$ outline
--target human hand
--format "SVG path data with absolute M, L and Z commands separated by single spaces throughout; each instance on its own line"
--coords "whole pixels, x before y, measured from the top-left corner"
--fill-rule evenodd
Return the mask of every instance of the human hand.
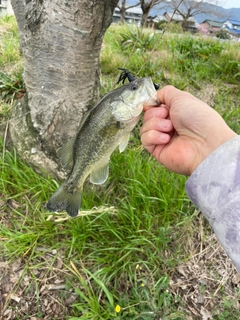
M 143 125 L 140 130 L 141 138 L 142 143 L 146 150 L 156 158 L 159 163 L 174 172 L 186 175 L 190 175 L 205 158 L 223 143 L 237 135 L 236 133 L 231 130 L 220 115 L 213 109 L 205 103 L 192 95 L 186 92 L 179 90 L 172 86 L 167 86 L 157 92 L 157 96 L 161 102 L 160 107 L 144 106 L 145 115 L 144 113 Z

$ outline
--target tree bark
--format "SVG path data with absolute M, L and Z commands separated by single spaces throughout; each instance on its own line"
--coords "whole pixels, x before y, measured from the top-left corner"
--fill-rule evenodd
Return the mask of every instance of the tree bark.
M 121 6 L 119 2 L 117 6 L 119 8 L 120 12 L 121 19 L 121 23 L 124 24 L 125 22 L 126 4 L 125 6 L 126 2 L 126 0 L 122 0 L 121 2 Z
M 147 26 L 147 22 L 149 14 L 151 9 L 158 4 L 159 4 L 165 0 L 140 0 L 140 3 L 143 15 L 142 13 L 141 27 L 145 27 Z
M 100 97 L 99 62 L 99 55 L 104 34 L 111 22 L 113 11 L 119 0 L 53 0 L 49 1 L 39 0 L 12 0 L 12 4 L 19 28 L 20 42 L 24 60 L 24 73 L 23 77 L 26 90 L 25 99 L 18 103 L 12 116 L 10 127 L 11 138 L 20 156 L 29 162 L 40 171 L 44 170 L 50 173 L 60 175 L 57 151 L 69 138 L 75 135 L 83 113 L 95 105 Z

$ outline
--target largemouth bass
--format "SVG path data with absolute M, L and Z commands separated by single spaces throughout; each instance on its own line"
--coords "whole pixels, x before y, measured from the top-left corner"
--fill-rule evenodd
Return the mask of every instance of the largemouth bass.
M 90 176 L 90 181 L 94 184 L 102 184 L 107 180 L 109 172 L 109 164 L 110 156 L 118 146 L 121 153 L 127 146 L 130 134 L 140 118 L 143 107 L 143 103 L 147 101 L 153 105 L 158 103 L 156 96 L 156 91 L 150 77 L 137 79 L 112 91 L 102 98 L 98 104 L 84 115 L 80 123 L 78 132 L 75 138 L 67 143 L 61 150 L 62 165 L 71 167 L 71 171 L 68 178 L 52 196 L 45 207 L 50 211 L 61 211 L 65 210 L 72 217 L 77 216 L 81 206 L 81 197 L 84 183 L 88 176 Z

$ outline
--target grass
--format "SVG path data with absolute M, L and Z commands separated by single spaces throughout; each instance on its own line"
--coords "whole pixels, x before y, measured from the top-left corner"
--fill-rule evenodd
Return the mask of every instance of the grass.
M 15 18 L 10 16 L 4 16 L 6 17 L 1 17 L 0 22 L 0 53 L 1 51 L 0 58 L 0 65 L 4 67 L 5 69 L 9 67 L 12 63 L 15 65 L 19 63 L 22 59 L 21 54 L 19 48 L 19 41 L 17 24 Z
M 121 27 L 114 25 L 105 37 L 104 46 L 104 50 L 101 56 L 102 75 L 111 73 L 117 77 L 117 68 L 121 67 L 125 67 L 140 77 L 147 74 L 151 76 L 156 83 L 162 80 L 165 85 L 166 83 L 165 73 L 172 75 L 167 80 L 168 83 L 176 86 L 182 89 L 190 85 L 199 89 L 201 86 L 200 82 L 212 82 L 221 79 L 222 82 L 235 84 L 239 83 L 240 78 L 239 67 L 240 69 L 239 43 L 222 42 L 211 38 L 207 39 L 188 34 L 184 35 L 186 36 L 166 33 L 163 35 L 160 33 L 153 34 L 152 30 L 148 30 L 140 31 L 136 28 L 127 26 Z
M 76 291 L 79 295 L 79 300 L 73 307 L 83 312 L 81 319 L 92 319 L 97 316 L 101 319 L 113 319 L 115 304 L 120 303 L 123 312 L 121 319 L 126 319 L 130 316 L 136 316 L 145 310 L 147 319 L 159 313 L 157 296 L 161 290 L 163 301 L 165 296 L 172 300 L 171 294 L 164 291 L 168 286 L 168 277 L 162 274 L 163 270 L 171 270 L 181 258 L 177 255 L 184 256 L 184 252 L 172 238 L 175 223 L 182 223 L 190 218 L 188 207 L 189 203 L 184 193 L 184 177 L 175 176 L 159 166 L 147 154 L 141 155 L 137 148 L 132 148 L 125 154 L 114 153 L 111 163 L 111 176 L 107 186 L 97 191 L 87 186 L 83 198 L 83 210 L 86 208 L 115 205 L 116 210 L 105 211 L 78 219 L 56 223 L 47 219 L 49 214 L 45 212 L 43 204 L 56 188 L 56 182 L 50 179 L 46 179 L 38 175 L 30 168 L 19 160 L 16 155 L 7 152 L 0 163 L 2 178 L 0 187 L 6 204 L 2 209 L 11 215 L 11 219 L 7 227 L 2 225 L 0 232 L 0 237 L 4 240 L 2 244 L 2 254 L 7 258 L 12 260 L 22 256 L 30 266 L 36 265 L 43 254 L 54 249 L 64 251 L 65 260 L 73 274 L 79 278 L 79 285 L 85 287 L 84 294 L 76 287 Z M 123 292 L 123 287 L 127 284 L 133 286 L 130 295 Z M 158 183 L 149 178 L 151 173 L 160 179 Z M 91 311 L 84 315 L 83 309 L 86 309 L 86 304 Z M 124 161 L 126 165 L 124 170 L 118 165 Z M 84 271 L 81 277 L 75 271 L 80 269 Z M 166 261 L 164 255 L 167 250 L 170 258 Z M 97 301 L 101 291 L 101 304 Z M 172 312 L 172 307 L 167 306 L 168 312 Z M 38 251 L 39 247 L 45 247 L 44 251 Z M 143 165 L 147 160 L 146 172 Z M 159 287 L 160 279 L 164 283 Z M 138 170 L 133 169 L 135 164 Z M 138 300 L 141 295 L 141 301 Z
M 65 215 L 50 214 L 43 209 L 45 203 L 58 186 L 58 182 L 48 177 L 40 176 L 18 158 L 15 152 L 4 151 L 0 158 L 0 167 L 1 175 L 0 186 L 2 203 L 0 208 L 3 219 L 0 226 L 1 256 L 10 261 L 20 258 L 25 260 L 24 274 L 37 268 L 47 269 L 45 255 L 53 251 L 59 252 L 64 262 L 68 284 L 76 293 L 78 298 L 72 305 L 71 314 L 65 316 L 72 320 L 103 319 L 169 319 L 182 320 L 187 318 L 187 303 L 171 291 L 170 280 L 178 265 L 189 259 L 186 248 L 194 232 L 191 225 L 196 217 L 195 210 L 186 196 L 184 188 L 186 178 L 170 172 L 161 166 L 141 148 L 139 140 L 139 126 L 134 131 L 128 149 L 121 154 L 115 151 L 111 158 L 109 179 L 102 187 L 95 187 L 86 182 L 83 197 L 82 218 L 66 219 Z M 189 35 L 161 34 L 123 26 L 112 25 L 105 36 L 101 58 L 101 71 L 102 95 L 114 87 L 119 75 L 118 67 L 126 67 L 139 77 L 150 75 L 156 83 L 175 85 L 182 89 L 188 87 L 193 93 L 210 84 L 215 85 L 216 93 L 212 102 L 214 106 L 236 132 L 240 132 L 239 121 L 239 88 L 235 85 L 239 80 L 239 44 L 221 43 L 217 41 Z M 2 80 L 7 78 L 4 92 L 13 97 L 19 89 L 7 91 L 16 82 L 14 76 L 22 64 L 16 27 L 14 19 L 6 18 L 0 21 L 0 27 L 5 30 L 1 38 L 0 66 L 4 73 Z M 2 95 L 0 118 L 5 121 L 11 111 L 8 100 Z M 216 319 L 222 319 L 233 307 L 234 301 L 223 300 L 221 310 Z M 56 258 L 52 260 L 46 275 L 51 274 Z M 21 71 L 17 78 L 21 80 Z

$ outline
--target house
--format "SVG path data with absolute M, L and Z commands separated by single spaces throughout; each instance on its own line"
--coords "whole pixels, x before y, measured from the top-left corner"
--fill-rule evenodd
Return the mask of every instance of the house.
M 206 19 L 208 20 L 205 20 L 201 23 L 200 24 L 199 30 L 204 33 L 207 34 L 212 34 L 216 33 L 220 31 L 223 25 L 223 23 L 221 22 L 210 20 Z
M 151 28 L 156 28 L 156 25 L 160 23 L 158 22 L 167 22 L 167 18 L 163 15 L 157 15 L 155 16 L 149 16 L 148 19 L 148 26 L 153 27 Z
M 0 0 L 0 16 L 9 15 L 14 15 L 13 10 L 11 5 L 11 1 L 9 0 Z
M 142 15 L 142 9 L 139 7 L 134 7 L 132 8 L 126 9 L 125 16 L 125 21 L 130 24 L 135 24 L 139 26 L 141 25 Z M 120 9 L 116 7 L 113 14 L 113 22 L 116 23 L 120 22 L 121 20 L 121 16 Z
M 180 24 L 184 27 L 185 30 L 193 32 L 197 32 L 199 27 L 199 25 L 195 19 L 193 18 L 195 17 L 189 17 L 185 22 L 183 18 L 180 14 L 178 14 L 171 12 L 166 12 L 162 15 L 167 19 L 168 22 L 172 22 Z
M 240 21 L 231 19 L 229 19 L 224 22 L 223 21 L 223 26 L 222 28 L 226 29 L 232 36 L 236 37 L 240 37 Z

